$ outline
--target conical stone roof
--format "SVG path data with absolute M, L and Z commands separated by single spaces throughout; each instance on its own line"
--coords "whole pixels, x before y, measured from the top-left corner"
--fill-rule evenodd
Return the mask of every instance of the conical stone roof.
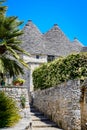
M 56 54 L 60 56 L 63 55 L 68 55 L 73 49 L 73 48 L 69 40 L 65 35 L 60 29 L 57 24 L 54 24 L 53 28 L 50 30 L 44 35 L 47 40 L 48 41 L 50 42 L 46 45 L 49 51 L 50 48 L 51 53 L 52 51 L 54 55 L 55 54 L 56 56 Z
M 44 50 L 45 46 L 44 48 L 44 43 L 42 34 L 39 30 L 32 22 L 32 21 L 29 20 L 27 24 L 25 25 L 24 30 L 23 28 L 24 33 L 21 38 L 21 39 L 23 43 L 22 47 L 28 52 L 31 54 L 43 54 Z
M 82 47 L 82 46 L 79 42 L 75 41 L 72 43 L 61 30 L 56 23 L 55 25 L 54 25 L 52 29 L 50 29 L 47 33 L 43 34 L 39 31 L 39 29 L 32 23 L 33 22 L 29 20 L 27 24 L 25 26 L 23 30 L 24 32 L 23 37 L 22 35 L 21 39 L 23 42 L 24 43 L 23 46 L 24 49 L 31 54 L 40 54 L 51 55 L 60 56 L 64 56 L 76 51 L 80 51 Z
M 78 51 L 77 52 L 82 50 L 83 46 L 84 47 L 82 43 L 76 38 L 74 38 L 74 42 L 73 40 L 72 45 L 74 49 L 74 51 Z

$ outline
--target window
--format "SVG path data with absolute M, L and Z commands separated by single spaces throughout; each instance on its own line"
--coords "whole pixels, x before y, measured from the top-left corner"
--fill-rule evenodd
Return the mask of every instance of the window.
M 47 61 L 50 62 L 54 60 L 55 58 L 56 57 L 52 55 L 48 55 L 47 57 Z
M 39 55 L 36 55 L 36 59 L 39 59 Z

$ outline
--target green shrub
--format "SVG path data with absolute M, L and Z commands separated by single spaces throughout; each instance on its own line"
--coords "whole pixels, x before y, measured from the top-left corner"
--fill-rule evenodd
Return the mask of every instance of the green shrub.
M 25 108 L 26 100 L 25 96 L 23 95 L 21 95 L 20 99 L 22 108 Z
M 66 81 L 70 79 L 83 79 L 87 77 L 87 53 L 80 53 L 76 54 L 72 54 L 66 57 L 57 59 L 54 61 L 50 63 L 45 64 L 36 69 L 33 73 L 33 78 L 34 88 L 37 89 L 43 89 L 58 85 L 59 84 Z
M 16 106 L 16 105 L 15 101 L 11 98 L 8 97 L 4 92 L 0 91 L 0 128 L 13 126 L 13 125 L 19 121 L 20 117 L 18 109 Z

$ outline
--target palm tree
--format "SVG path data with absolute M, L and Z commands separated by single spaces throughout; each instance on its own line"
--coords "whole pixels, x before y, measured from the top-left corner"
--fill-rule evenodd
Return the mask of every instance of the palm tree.
M 5 16 L 6 6 L 2 6 L 1 4 L 0 9 L 0 72 L 4 73 L 9 72 L 10 76 L 10 77 L 15 75 L 19 75 L 21 72 L 23 75 L 23 66 L 28 67 L 28 66 L 24 61 L 22 57 L 22 54 L 30 55 L 22 49 L 20 45 L 21 43 L 20 38 L 19 40 L 19 36 L 23 34 L 23 31 L 19 29 L 19 26 L 24 22 L 19 21 L 17 17 L 14 16 L 8 17 Z M 0 3 L 4 2 L 2 1 L 4 0 L 0 0 Z
M 7 6 L 0 6 L 0 16 L 4 15 L 7 9 Z M 4 2 L 7 0 L 0 0 L 0 5 Z

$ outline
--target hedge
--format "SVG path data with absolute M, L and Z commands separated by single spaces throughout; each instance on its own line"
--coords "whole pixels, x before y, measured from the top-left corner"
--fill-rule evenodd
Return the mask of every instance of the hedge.
M 67 81 L 71 79 L 83 79 L 87 77 L 87 53 L 79 53 L 75 54 L 72 54 L 66 57 L 56 59 L 55 61 L 48 63 L 44 64 L 38 68 L 34 70 L 33 75 L 33 80 L 34 88 L 37 89 L 43 89 L 58 85 L 59 84 L 63 82 Z

